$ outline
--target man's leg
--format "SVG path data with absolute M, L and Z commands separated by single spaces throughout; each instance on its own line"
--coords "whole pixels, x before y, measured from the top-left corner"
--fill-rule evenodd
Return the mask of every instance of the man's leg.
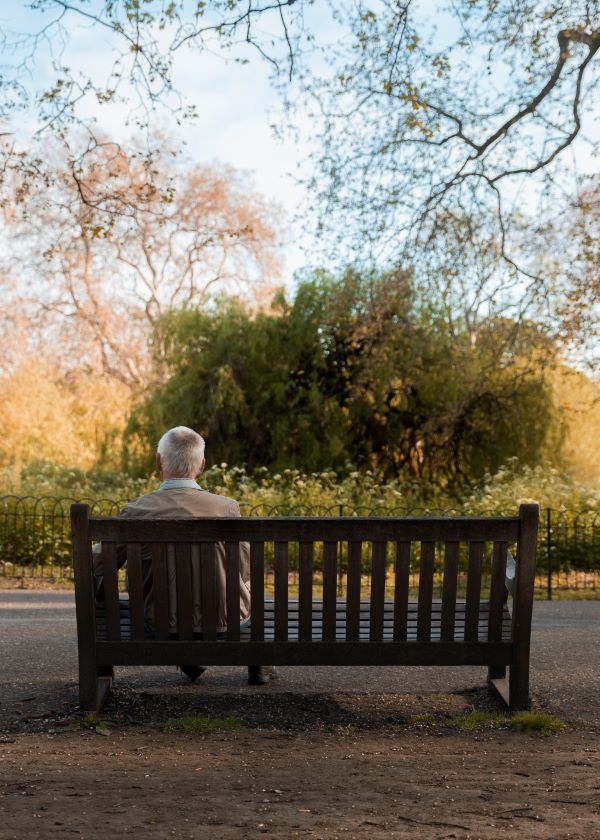
M 251 685 L 264 685 L 269 683 L 272 679 L 276 679 L 278 675 L 275 666 L 248 665 L 248 683 Z
M 248 665 L 248 683 L 251 685 L 264 685 L 270 682 L 271 679 L 277 679 L 277 674 L 275 666 Z M 248 619 L 240 625 L 240 630 L 248 630 L 251 626 L 251 619 Z
M 189 678 L 192 683 L 197 679 L 207 670 L 204 666 L 192 665 L 178 665 L 179 670 Z M 150 620 L 146 618 L 144 624 L 144 634 L 146 638 L 151 639 L 155 638 L 154 628 Z

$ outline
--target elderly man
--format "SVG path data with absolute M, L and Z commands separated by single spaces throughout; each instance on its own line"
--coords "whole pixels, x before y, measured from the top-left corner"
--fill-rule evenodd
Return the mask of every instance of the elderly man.
M 190 428 L 179 426 L 167 431 L 159 441 L 156 454 L 156 467 L 162 479 L 159 489 L 125 505 L 120 515 L 127 518 L 146 519 L 202 517 L 240 517 L 239 505 L 235 500 L 208 492 L 200 487 L 195 478 L 205 470 L 204 439 Z M 240 625 L 248 624 L 250 616 L 250 565 L 248 544 L 243 542 L 240 546 L 240 576 L 239 580 L 240 600 Z M 223 634 L 226 630 L 226 574 L 224 545 L 217 544 L 217 629 Z M 174 632 L 177 628 L 177 611 L 174 556 L 167 555 L 169 586 L 169 623 Z M 152 632 L 154 609 L 152 587 L 150 581 L 150 563 L 145 563 L 146 571 L 144 575 L 145 608 L 148 630 Z M 266 684 L 274 675 L 274 669 L 257 666 L 248 666 L 248 682 L 254 685 Z M 196 632 L 202 632 L 201 593 L 195 590 L 193 594 L 194 628 Z M 199 665 L 181 665 L 181 670 L 194 682 L 206 669 Z M 199 590 L 199 576 L 193 577 Z

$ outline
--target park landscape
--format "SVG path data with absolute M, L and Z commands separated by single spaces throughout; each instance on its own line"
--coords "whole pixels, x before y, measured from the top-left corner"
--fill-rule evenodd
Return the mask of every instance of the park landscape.
M 151 0 L 9 1 L 0 10 L 0 206 L 2 210 L 0 408 L 0 837 L 99 837 L 111 832 L 150 837 L 290 837 L 585 838 L 600 837 L 600 655 L 600 383 L 598 371 L 600 188 L 598 182 L 600 5 L 595 2 L 367 2 L 280 0 L 272 4 Z M 112 694 L 98 713 L 79 708 L 69 507 L 86 502 L 97 516 L 117 514 L 125 502 L 159 487 L 153 456 L 163 431 L 179 424 L 198 430 L 207 442 L 203 488 L 238 500 L 243 516 L 516 516 L 520 505 L 540 505 L 531 659 L 531 709 L 510 715 L 487 690 L 484 667 L 284 666 L 267 686 L 248 686 L 239 666 L 214 666 L 193 685 L 171 666 L 118 667 Z M 434 598 L 445 587 L 443 552 L 432 559 Z M 297 595 L 302 558 L 291 551 L 288 586 Z M 419 557 L 409 556 L 409 591 L 419 592 Z M 385 557 L 385 596 L 396 587 L 394 561 Z M 466 592 L 466 556 L 458 555 L 458 595 Z M 312 586 L 321 591 L 325 572 L 318 554 Z M 483 582 L 489 588 L 493 561 L 485 555 Z

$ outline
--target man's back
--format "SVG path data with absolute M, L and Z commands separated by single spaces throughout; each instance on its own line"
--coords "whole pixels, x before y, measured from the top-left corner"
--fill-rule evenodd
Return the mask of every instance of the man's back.
M 234 500 L 227 497 L 214 494 L 196 487 L 175 487 L 161 489 L 147 494 L 134 501 L 126 503 L 121 515 L 127 518 L 165 518 L 170 519 L 194 517 L 235 517 L 240 516 L 239 504 Z
M 240 517 L 239 503 L 230 498 L 210 493 L 197 487 L 164 487 L 126 504 L 120 515 L 125 518 L 146 519 L 169 519 L 211 517 Z M 227 622 L 226 603 L 226 581 L 225 548 L 220 542 L 216 547 L 216 593 L 217 625 L 219 630 L 225 630 Z M 202 631 L 202 580 L 200 564 L 200 546 L 192 546 L 192 579 L 194 632 Z M 250 574 L 249 551 L 247 544 L 240 544 L 240 624 L 250 617 Z M 169 624 L 174 633 L 177 629 L 176 567 L 173 546 L 169 546 L 167 553 L 169 600 Z M 152 624 L 154 613 L 154 605 L 150 546 L 146 546 L 142 553 L 146 617 Z

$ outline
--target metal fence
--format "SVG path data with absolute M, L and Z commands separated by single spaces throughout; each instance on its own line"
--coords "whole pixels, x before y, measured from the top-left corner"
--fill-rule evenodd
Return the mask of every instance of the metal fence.
M 73 574 L 71 556 L 69 513 L 73 501 L 87 501 L 94 515 L 115 515 L 123 506 L 125 500 L 103 499 L 86 500 L 65 498 L 0 496 L 0 577 L 21 585 L 72 582 Z M 538 553 L 537 597 L 600 597 L 600 511 L 572 511 L 546 508 L 541 510 Z M 333 507 L 313 506 L 247 506 L 241 505 L 243 515 L 282 515 L 345 516 L 392 515 L 396 516 L 459 515 L 459 510 L 389 508 L 384 505 L 369 507 L 338 505 Z M 415 578 L 418 573 L 418 558 L 415 557 Z

